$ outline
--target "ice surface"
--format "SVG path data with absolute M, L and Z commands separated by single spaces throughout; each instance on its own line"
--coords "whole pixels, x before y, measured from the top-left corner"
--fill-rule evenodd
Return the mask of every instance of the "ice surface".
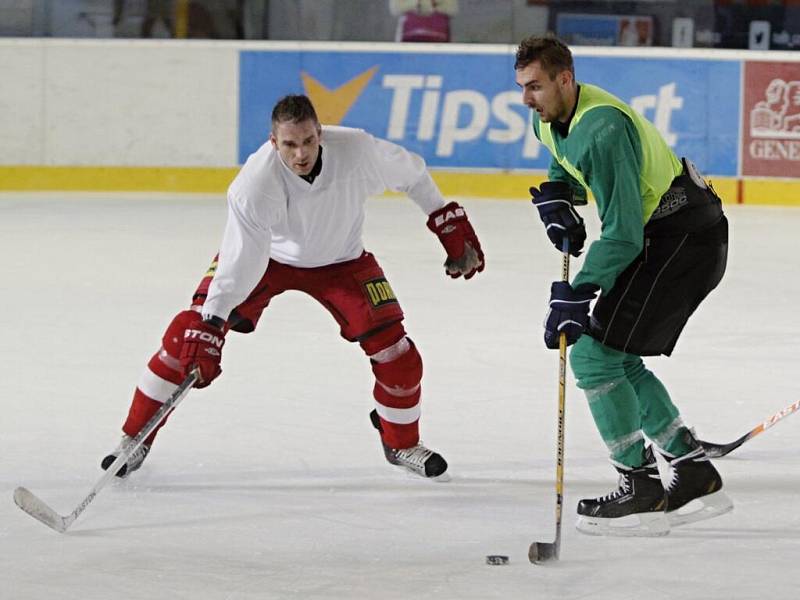
M 531 598 L 672 599 L 796 598 L 800 541 L 798 439 L 800 416 L 792 416 L 717 463 L 736 508 L 732 514 L 676 530 L 662 539 L 614 539 L 585 537 L 573 529 L 576 500 L 608 492 L 616 481 L 580 390 L 568 381 L 565 506 L 561 561 L 551 566 L 530 566 L 526 556 L 530 541 L 552 541 L 554 533 L 554 463 L 557 396 L 557 354 L 542 347 L 541 326 L 550 281 L 560 276 L 560 257 L 548 243 L 528 202 L 463 200 L 486 250 L 487 270 L 470 282 L 449 280 L 442 270 L 443 252 L 413 203 L 398 199 L 370 201 L 365 243 L 378 257 L 406 312 L 406 326 L 424 358 L 422 439 L 451 462 L 452 481 L 441 485 L 405 475 L 385 462 L 370 421 L 372 376 L 360 349 L 342 340 L 331 317 L 311 300 L 294 292 L 274 299 L 254 335 L 232 335 L 225 349 L 224 376 L 208 390 L 193 390 L 170 420 L 141 471 L 104 489 L 66 534 L 58 535 L 19 510 L 12 501 L 13 488 L 23 484 L 62 514 L 72 511 L 100 477 L 99 459 L 116 444 L 134 384 L 171 316 L 186 305 L 220 240 L 226 210 L 221 197 L 195 197 L 7 194 L 0 197 L 0 305 L 3 317 L 0 350 L 0 597 L 20 599 L 443 599 Z M 700 437 L 727 443 L 797 398 L 800 210 L 731 206 L 731 254 L 727 276 L 688 325 L 672 359 L 648 360 Z M 508 566 L 486 566 L 486 554 L 510 555 Z M 591 206 L 582 210 L 594 238 L 599 229 Z

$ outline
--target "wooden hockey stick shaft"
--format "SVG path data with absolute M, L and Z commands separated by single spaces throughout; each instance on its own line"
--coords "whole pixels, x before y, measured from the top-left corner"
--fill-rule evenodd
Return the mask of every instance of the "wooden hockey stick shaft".
M 199 378 L 198 372 L 194 369 L 177 388 L 113 462 L 87 495 L 70 514 L 63 516 L 59 514 L 30 491 L 23 487 L 16 488 L 14 492 L 14 501 L 25 512 L 60 533 L 64 533 L 114 476 L 119 469 L 124 465 L 133 453 L 180 402 Z
M 567 349 L 566 333 L 561 333 L 559 337 L 559 371 L 558 394 L 558 409 L 556 479 L 556 558 L 559 554 L 562 522 L 565 442 L 565 403 L 566 381 Z M 562 274 L 562 281 L 569 281 L 569 255 L 566 250 L 563 255 Z
M 566 381 L 567 346 L 566 334 L 562 332 L 559 336 L 558 402 L 556 473 L 555 539 L 552 544 L 544 542 L 533 542 L 529 549 L 529 560 L 533 563 L 545 562 L 549 560 L 559 560 L 560 551 L 563 505 L 564 460 L 565 450 L 565 403 Z M 568 282 L 570 267 L 569 242 L 566 237 L 563 242 L 562 259 L 562 281 Z

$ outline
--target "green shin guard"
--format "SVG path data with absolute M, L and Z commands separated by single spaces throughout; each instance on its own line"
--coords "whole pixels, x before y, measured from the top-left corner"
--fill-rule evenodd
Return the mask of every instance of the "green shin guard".
M 604 346 L 589 336 L 583 335 L 573 347 L 570 358 L 571 365 L 576 378 L 578 387 L 584 390 L 596 425 L 610 452 L 611 459 L 615 462 L 628 467 L 639 467 L 643 462 L 644 443 L 641 428 L 639 400 L 633 387 L 625 375 L 623 364 L 626 354 Z
M 611 459 L 619 464 L 635 468 L 642 464 L 644 452 L 644 441 L 638 418 L 638 401 L 632 387 L 626 380 L 622 379 L 605 385 L 585 390 L 590 409 L 596 425 L 609 450 Z
M 645 368 L 640 358 L 636 356 L 638 360 L 626 369 L 628 379 L 632 384 L 639 400 L 642 412 L 642 429 L 645 435 L 659 448 L 672 455 L 677 456 L 683 455 L 691 449 L 686 440 L 687 429 L 683 423 L 678 410 L 673 403 L 668 392 L 660 380 L 650 371 Z
M 612 460 L 628 467 L 637 467 L 642 464 L 644 447 L 643 433 L 660 448 L 673 455 L 681 455 L 689 451 L 684 433 L 686 429 L 665 387 L 653 373 L 646 369 L 641 357 L 612 349 L 584 334 L 578 341 L 571 352 L 570 361 L 578 386 L 584 390 L 596 425 L 611 454 Z

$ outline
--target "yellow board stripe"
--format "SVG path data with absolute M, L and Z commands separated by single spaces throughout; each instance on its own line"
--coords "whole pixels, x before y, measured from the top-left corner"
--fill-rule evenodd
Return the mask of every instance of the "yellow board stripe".
M 473 172 L 432 171 L 432 177 L 445 196 L 465 196 L 530 200 L 529 187 L 538 186 L 547 179 L 544 173 L 492 172 L 479 173 Z
M 747 179 L 742 182 L 744 201 L 747 204 L 800 206 L 800 181 L 784 179 L 783 180 L 763 179 Z
M 0 166 L 0 191 L 88 191 L 131 192 L 224 193 L 238 171 L 238 167 L 154 167 Z M 544 173 L 443 171 L 435 170 L 431 174 L 445 196 L 456 196 L 529 200 L 528 188 L 533 185 L 539 186 L 546 178 Z M 800 179 L 744 179 L 712 177 L 712 184 L 726 203 L 800 206 Z
M 10 167 L 0 166 L 0 190 L 11 191 L 145 191 L 172 192 L 224 193 L 239 168 L 187 168 L 165 167 L 97 167 L 63 166 L 56 167 L 16 166 Z

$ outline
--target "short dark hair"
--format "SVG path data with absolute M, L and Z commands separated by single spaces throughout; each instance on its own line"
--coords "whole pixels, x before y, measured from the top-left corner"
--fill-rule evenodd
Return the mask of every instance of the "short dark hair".
M 304 95 L 287 95 L 280 99 L 275 105 L 272 112 L 271 121 L 274 130 L 276 124 L 285 122 L 298 123 L 309 119 L 319 124 L 318 118 L 315 110 L 309 98 Z
M 548 35 L 542 37 L 532 36 L 525 39 L 520 43 L 516 53 L 515 70 L 521 69 L 536 61 L 540 63 L 543 70 L 549 75 L 551 79 L 555 79 L 556 75 L 563 70 L 569 70 L 574 75 L 574 65 L 571 51 L 563 42 L 554 36 Z

